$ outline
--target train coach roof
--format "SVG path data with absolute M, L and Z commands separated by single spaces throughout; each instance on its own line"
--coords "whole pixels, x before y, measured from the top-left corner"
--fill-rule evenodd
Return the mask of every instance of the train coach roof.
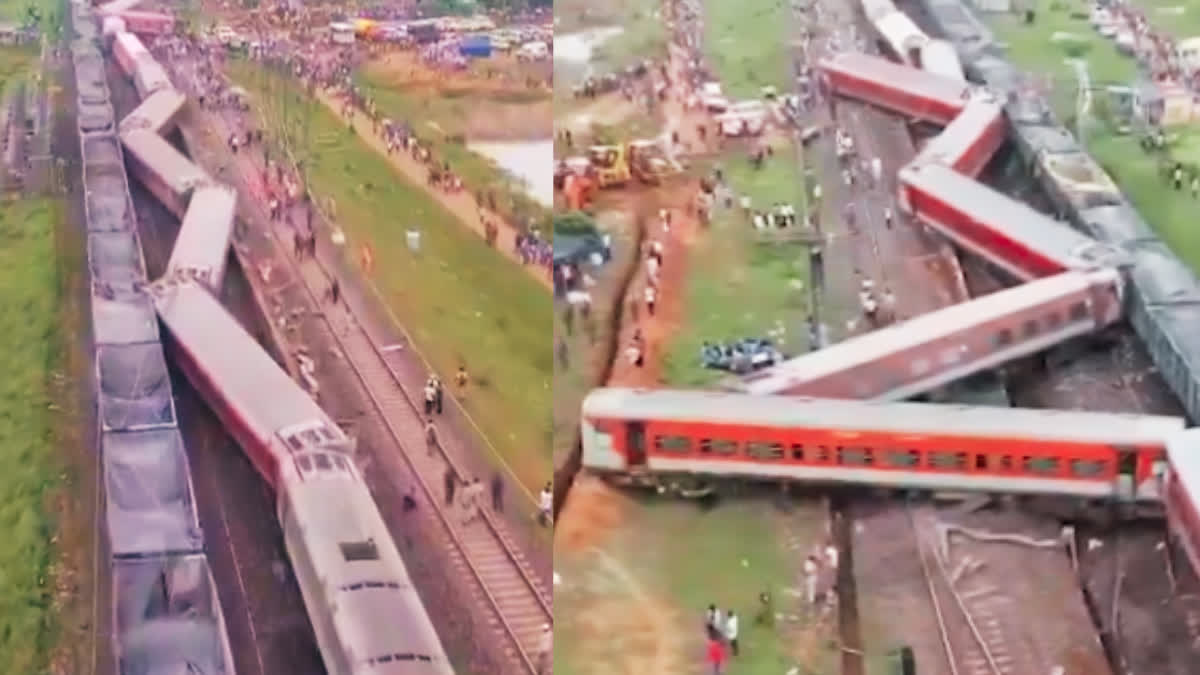
M 197 189 L 184 216 L 177 238 L 168 263 L 168 273 L 182 267 L 196 266 L 209 267 L 219 267 L 228 253 L 236 208 L 236 192 L 224 185 L 214 184 Z M 214 280 L 214 288 L 219 288 L 220 280 Z
M 1120 279 L 1116 272 L 1100 271 L 1090 274 L 1067 272 L 986 295 L 843 341 L 831 345 L 824 349 L 797 357 L 743 378 L 735 385 L 740 391 L 757 394 L 774 394 L 787 387 L 815 380 L 894 353 L 915 348 L 941 337 L 959 332 L 970 327 L 1067 294 L 1084 292 L 1092 280 L 1100 278 Z
M 594 390 L 584 401 L 583 416 L 652 421 L 690 421 L 776 428 L 815 427 L 852 432 L 875 432 L 918 435 L 933 434 L 996 438 L 1052 440 L 1107 444 L 1160 443 L 1186 426 L 1182 418 L 1159 416 L 935 404 L 849 401 L 785 396 L 760 396 L 699 391 L 642 390 L 609 388 Z
M 161 178 L 178 194 L 182 194 L 199 184 L 209 180 L 208 175 L 158 134 L 148 129 L 132 129 L 121 134 L 121 140 L 127 151 Z
M 178 91 L 172 88 L 158 90 L 151 94 L 124 119 L 120 125 L 122 133 L 137 128 L 149 129 L 157 133 L 161 133 L 183 106 L 186 101 L 186 97 Z
M 1032 208 L 948 167 L 931 163 L 909 166 L 902 170 L 902 181 L 985 224 L 1031 250 L 1040 252 L 1050 258 L 1067 261 L 1098 245 L 1095 240 L 1039 212 Z
M 1004 113 L 1004 107 L 989 94 L 981 94 L 972 97 L 966 108 L 955 118 L 920 152 L 920 156 L 931 158 L 948 152 L 958 156 L 979 139 L 992 123 L 1001 118 Z
M 328 422 L 328 418 L 315 402 L 304 392 L 220 303 L 205 288 L 190 282 L 180 283 L 166 283 L 154 289 L 156 310 L 168 331 L 192 357 L 215 384 L 232 407 L 253 421 L 256 426 L 277 430 L 293 425 L 319 420 Z
M 857 52 L 843 52 L 820 62 L 821 70 L 836 72 L 859 79 L 878 83 L 890 89 L 902 89 L 918 96 L 950 102 L 963 102 L 973 88 L 968 84 L 918 69 L 898 64 L 882 58 Z

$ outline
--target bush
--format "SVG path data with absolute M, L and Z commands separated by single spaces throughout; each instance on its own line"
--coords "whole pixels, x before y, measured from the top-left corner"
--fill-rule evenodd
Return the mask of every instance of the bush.
M 553 228 L 555 235 L 565 235 L 580 236 L 597 233 L 597 228 L 593 218 L 580 211 L 572 211 L 554 215 Z

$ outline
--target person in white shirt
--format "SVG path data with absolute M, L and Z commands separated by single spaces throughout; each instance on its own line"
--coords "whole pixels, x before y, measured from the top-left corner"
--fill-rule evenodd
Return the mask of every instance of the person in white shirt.
M 654 286 L 647 285 L 644 290 L 644 297 L 648 315 L 652 317 L 655 315 L 656 295 L 657 295 Z
M 724 626 L 724 637 L 728 642 L 730 647 L 731 653 L 735 657 L 739 655 L 738 638 L 738 618 L 733 610 L 728 610 Z
M 815 557 L 810 555 L 806 558 L 803 569 L 805 577 L 804 581 L 805 585 L 805 595 L 806 599 L 809 604 L 815 604 L 818 575 L 818 565 Z
M 825 551 L 826 564 L 830 567 L 830 569 L 836 572 L 839 560 L 839 552 L 836 546 L 830 544 L 826 546 Z
M 553 496 L 550 483 L 546 483 L 539 497 L 539 522 L 546 527 L 552 524 L 552 505 Z

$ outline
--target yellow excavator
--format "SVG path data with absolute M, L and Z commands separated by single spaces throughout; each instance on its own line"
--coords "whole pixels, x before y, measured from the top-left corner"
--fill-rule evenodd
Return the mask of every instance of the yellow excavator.
M 633 140 L 628 145 L 628 153 L 630 169 L 633 176 L 642 183 L 649 185 L 656 185 L 661 183 L 664 179 L 679 173 L 681 168 L 664 150 L 661 144 L 654 140 Z
M 618 145 L 605 146 L 601 145 L 589 147 L 588 155 L 595 177 L 597 185 L 602 189 L 623 186 L 631 180 L 631 172 L 626 156 L 625 147 Z

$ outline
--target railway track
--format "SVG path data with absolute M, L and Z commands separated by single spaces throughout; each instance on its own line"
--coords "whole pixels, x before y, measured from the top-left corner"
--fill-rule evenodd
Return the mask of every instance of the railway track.
M 998 596 L 990 586 L 967 593 L 960 593 L 955 586 L 956 575 L 962 572 L 951 572 L 937 542 L 931 542 L 929 530 L 922 527 L 922 521 L 932 519 L 932 514 L 920 512 L 908 504 L 906 508 L 913 535 L 916 539 L 918 555 L 924 579 L 939 629 L 939 636 L 947 662 L 949 675 L 1020 675 L 1005 642 L 1000 623 L 987 608 Z M 970 559 L 964 559 L 964 564 L 957 569 L 966 569 Z
M 243 190 L 243 209 L 255 212 L 255 221 L 267 224 L 274 259 L 285 261 L 290 274 L 297 280 L 331 344 L 365 394 L 369 409 L 354 425 L 362 432 L 370 432 L 373 438 L 387 439 L 394 448 L 379 447 L 373 461 L 384 464 L 393 485 L 405 467 L 410 471 L 440 525 L 444 550 L 453 568 L 471 583 L 469 595 L 486 613 L 489 630 L 506 644 L 504 655 L 508 664 L 504 672 L 536 672 L 541 627 L 552 620 L 552 598 L 530 563 L 499 520 L 481 503 L 478 518 L 464 524 L 465 512 L 456 505 L 447 505 L 439 489 L 448 464 L 462 481 L 474 477 L 440 444 L 428 452 L 419 400 L 404 382 L 398 354 L 384 350 L 385 338 L 377 337 L 375 325 L 359 318 L 369 311 L 350 294 L 343 293 L 342 311 L 327 307 L 324 296 L 333 275 L 325 262 L 310 259 L 301 263 L 290 255 L 291 232 L 284 222 L 271 223 L 257 194 L 246 200 Z

